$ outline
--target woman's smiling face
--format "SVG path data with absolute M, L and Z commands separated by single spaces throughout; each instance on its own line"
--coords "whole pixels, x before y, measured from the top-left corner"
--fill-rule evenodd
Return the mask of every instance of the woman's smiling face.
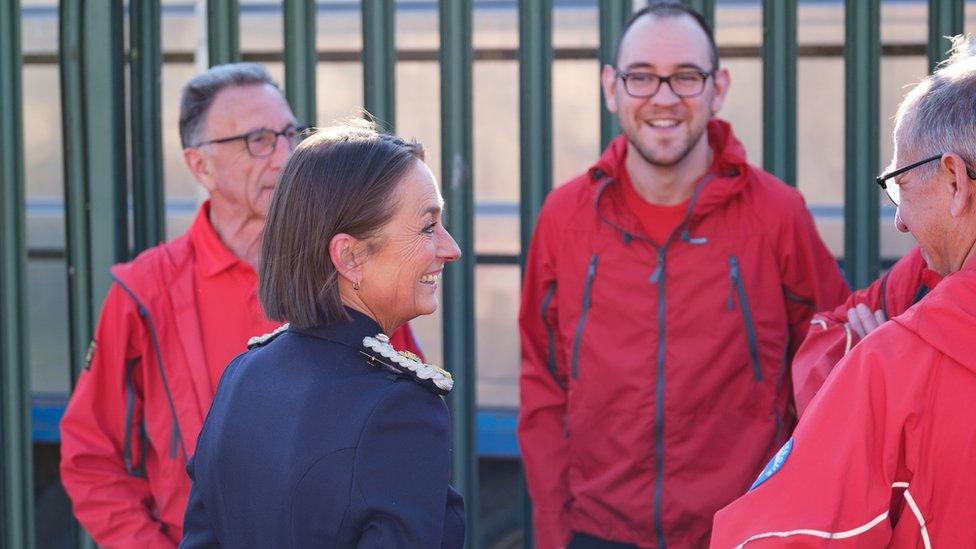
M 382 327 L 396 327 L 418 316 L 433 313 L 438 307 L 437 290 L 444 265 L 461 257 L 459 248 L 442 223 L 443 201 L 434 178 L 427 165 L 418 159 L 397 185 L 393 198 L 395 205 L 391 217 L 370 244 L 371 251 L 362 266 L 362 278 L 358 294 Z

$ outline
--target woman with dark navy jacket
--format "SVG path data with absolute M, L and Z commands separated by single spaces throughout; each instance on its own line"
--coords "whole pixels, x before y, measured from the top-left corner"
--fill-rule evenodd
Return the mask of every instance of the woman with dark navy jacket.
M 462 547 L 464 537 L 463 500 L 449 484 L 451 439 L 448 411 L 442 398 L 453 384 L 449 373 L 390 347 L 387 335 L 407 321 L 437 309 L 437 285 L 444 265 L 459 258 L 459 247 L 441 224 L 443 201 L 419 144 L 379 133 L 367 122 L 351 122 L 313 134 L 302 142 L 284 168 L 270 206 L 260 262 L 260 298 L 269 318 L 290 322 L 278 332 L 254 339 L 248 351 L 234 359 L 224 373 L 188 469 L 194 482 L 186 512 L 182 547 Z

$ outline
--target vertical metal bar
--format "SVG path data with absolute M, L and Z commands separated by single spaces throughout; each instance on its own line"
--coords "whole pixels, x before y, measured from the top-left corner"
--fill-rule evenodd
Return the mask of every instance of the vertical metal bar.
M 466 546 L 475 548 L 479 543 L 478 475 L 475 448 L 476 423 L 475 418 L 476 391 L 474 309 L 474 237 L 472 102 L 472 0 L 454 0 L 439 2 L 442 175 L 448 225 L 463 254 L 460 260 L 445 269 L 443 317 L 444 362 L 452 369 L 456 384 L 449 398 L 453 424 L 453 480 L 466 502 Z
M 631 0 L 599 0 L 599 20 L 600 32 L 599 57 L 598 62 L 601 69 L 603 64 L 614 64 L 615 49 L 624 25 L 631 14 L 633 9 Z M 600 136 L 601 150 L 605 149 L 609 142 L 621 132 L 617 116 L 607 111 L 601 88 L 600 125 Z
M 91 339 L 94 316 L 92 309 L 90 254 L 90 220 L 87 213 L 89 201 L 87 185 L 86 129 L 85 92 L 83 85 L 82 8 L 84 0 L 61 0 L 59 7 L 60 44 L 59 50 L 60 88 L 62 108 L 62 129 L 64 173 L 65 227 L 69 309 L 69 355 L 73 381 L 80 374 L 85 352 Z
M 5 547 L 34 547 L 32 440 L 29 402 L 30 381 L 26 326 L 26 244 L 23 147 L 22 95 L 22 71 L 19 0 L 9 0 L 0 4 L 0 114 L 0 161 L 0 272 L 0 405 L 0 464 L 2 468 L 0 479 L 0 543 Z
M 131 129 L 134 254 L 157 244 L 165 239 L 165 222 L 161 108 L 161 70 L 162 62 L 160 28 L 160 0 L 143 0 L 130 3 L 129 23 L 130 27 L 130 121 Z
M 91 2 L 80 0 L 63 0 L 59 7 L 60 33 L 59 57 L 61 85 L 64 162 L 66 252 L 68 268 L 70 319 L 70 352 L 73 380 L 80 371 L 91 336 L 97 307 L 109 287 L 108 267 L 127 256 L 125 141 L 122 48 L 122 0 Z
M 59 4 L 59 63 L 64 174 L 65 230 L 69 317 L 69 362 L 72 383 L 78 378 L 84 364 L 84 357 L 91 338 L 94 321 L 94 306 L 91 289 L 90 220 L 88 213 L 89 199 L 87 184 L 87 162 L 86 149 L 87 133 L 83 68 L 84 50 L 82 40 L 84 33 L 84 0 L 62 0 Z M 76 524 L 76 539 L 78 548 L 92 548 L 94 544 L 81 527 Z
M 715 0 L 682 0 L 682 3 L 692 8 L 701 14 L 711 27 L 714 29 L 715 23 Z
M 238 0 L 207 0 L 207 11 L 208 65 L 212 66 L 240 61 L 239 32 L 239 7 Z
M 929 66 L 929 72 L 934 71 L 939 62 L 945 59 L 951 43 L 945 38 L 964 33 L 964 0 L 929 0 L 928 4 L 929 12 L 928 42 L 927 47 Z
M 520 93 L 520 238 L 521 246 L 520 263 L 524 267 L 536 220 L 545 198 L 552 187 L 552 100 L 551 77 L 553 57 L 552 44 L 552 0 L 520 0 L 519 5 L 519 71 Z M 534 547 L 531 502 L 528 495 L 521 463 L 519 469 L 519 487 L 521 496 L 521 520 L 523 536 L 523 547 Z M 601 37 L 603 30 L 603 12 L 601 8 Z M 601 112 L 605 115 L 606 108 L 601 108 Z
M 316 66 L 317 62 L 316 39 L 316 12 L 314 0 L 285 0 L 283 8 L 284 30 L 285 94 L 296 117 L 300 122 L 314 125 L 317 117 L 316 104 Z
M 552 48 L 552 0 L 520 0 L 519 5 L 520 146 L 521 190 L 520 198 L 522 259 L 523 265 L 538 213 L 547 194 L 552 187 L 552 96 L 551 92 Z
M 362 18 L 363 40 L 362 57 L 364 85 L 364 104 L 367 111 L 372 114 L 383 129 L 392 132 L 395 127 L 395 17 L 393 0 L 370 0 L 362 2 Z
M 107 293 L 110 283 L 108 270 L 114 263 L 128 259 L 128 236 L 126 186 L 126 153 L 123 0 L 101 0 L 84 3 L 83 66 L 83 85 L 85 92 L 86 125 L 87 185 L 89 194 L 90 238 L 92 296 L 99 304 Z
M 763 156 L 764 168 L 792 186 L 796 185 L 797 57 L 796 26 L 796 0 L 763 0 L 763 7 Z
M 856 289 L 864 287 L 877 277 L 879 270 L 879 219 L 878 190 L 873 180 L 878 168 L 879 148 L 879 117 L 880 17 L 879 0 L 845 0 L 845 202 L 844 207 L 845 219 L 844 230 L 845 236 L 844 260 L 847 278 Z

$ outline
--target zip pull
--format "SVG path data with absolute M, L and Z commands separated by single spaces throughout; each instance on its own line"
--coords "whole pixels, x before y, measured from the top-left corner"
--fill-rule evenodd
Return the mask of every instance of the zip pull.
M 665 266 L 665 254 L 663 248 L 658 254 L 658 262 L 656 267 L 649 279 L 649 283 L 656 284 L 659 282 L 664 270 Z
M 739 268 L 736 256 L 732 255 L 728 259 L 730 272 L 730 289 L 726 304 L 727 311 L 733 311 L 735 307 L 735 293 L 736 287 L 739 277 Z
M 588 266 L 587 273 L 587 279 L 591 282 L 594 275 L 595 275 L 596 267 L 597 262 L 599 257 L 598 255 L 594 255 L 591 260 Z

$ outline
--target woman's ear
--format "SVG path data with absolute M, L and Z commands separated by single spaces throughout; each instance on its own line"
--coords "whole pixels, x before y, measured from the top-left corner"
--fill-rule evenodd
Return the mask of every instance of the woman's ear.
M 360 246 L 360 241 L 354 237 L 346 233 L 338 233 L 331 238 L 329 245 L 329 252 L 330 258 L 340 276 L 347 279 L 350 283 L 360 283 L 362 278 L 361 267 L 361 254 L 356 254 Z

